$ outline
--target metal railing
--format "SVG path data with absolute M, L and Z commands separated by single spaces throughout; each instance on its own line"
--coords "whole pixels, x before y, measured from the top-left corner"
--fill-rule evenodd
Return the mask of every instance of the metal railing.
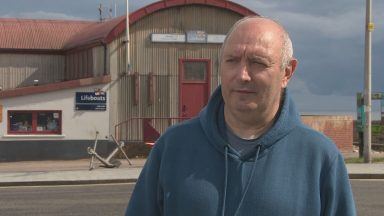
M 115 138 L 120 141 L 128 142 L 141 143 L 154 143 L 162 133 L 164 133 L 167 128 L 173 125 L 189 119 L 188 117 L 134 117 L 120 123 L 115 126 Z

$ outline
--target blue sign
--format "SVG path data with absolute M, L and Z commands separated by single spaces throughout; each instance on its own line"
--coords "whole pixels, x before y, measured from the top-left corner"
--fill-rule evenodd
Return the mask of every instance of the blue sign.
M 76 92 L 76 98 L 75 109 L 78 110 L 88 110 L 105 111 L 106 109 L 106 105 L 107 97 L 106 92 L 100 91 L 102 92 Z

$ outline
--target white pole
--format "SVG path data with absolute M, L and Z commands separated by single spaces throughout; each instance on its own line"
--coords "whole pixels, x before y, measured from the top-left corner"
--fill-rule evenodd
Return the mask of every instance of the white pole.
M 115 1 L 114 6 L 114 16 L 116 19 L 117 15 L 117 4 Z
M 126 69 L 125 73 L 128 74 L 129 74 L 130 70 L 130 46 L 129 25 L 129 0 L 126 0 Z
M 371 45 L 372 47 L 371 40 L 371 36 L 374 26 L 372 20 L 371 10 L 372 8 L 371 4 L 371 0 L 366 0 L 366 14 L 365 37 L 365 81 L 364 98 L 365 118 L 366 120 L 364 128 L 364 163 L 372 163 L 371 156 L 371 90 Z

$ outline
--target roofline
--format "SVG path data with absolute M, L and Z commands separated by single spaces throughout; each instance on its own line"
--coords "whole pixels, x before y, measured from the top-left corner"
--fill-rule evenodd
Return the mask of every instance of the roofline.
M 170 8 L 189 5 L 205 5 L 228 10 L 244 16 L 254 15 L 258 16 L 258 14 L 252 11 L 245 7 L 233 2 L 224 0 L 164 0 L 162 1 L 155 2 L 142 8 L 137 10 L 129 15 L 129 24 L 131 25 L 135 23 L 144 17 L 154 13 L 158 11 Z M 124 18 L 108 33 L 106 37 L 102 38 L 95 39 L 94 41 L 81 45 L 81 47 L 74 47 L 66 49 L 32 49 L 24 48 L 20 49 L 16 48 L 0 48 L 0 53 L 21 53 L 44 54 L 57 54 L 61 55 L 88 48 L 100 45 L 105 45 L 110 43 L 118 37 L 122 33 L 126 30 L 126 19 Z M 0 18 L 0 19 L 5 20 L 17 22 L 22 20 L 27 21 L 32 21 L 61 22 L 71 22 L 94 23 L 98 23 L 94 21 L 59 20 L 41 19 L 31 19 L 9 18 Z
M 23 49 L 15 48 L 0 48 L 0 54 L 39 54 L 58 55 L 65 55 L 65 51 L 60 49 L 61 50 L 53 49 L 35 49 L 21 48 Z
M 19 21 L 25 22 L 23 21 L 37 22 L 51 22 L 66 23 L 70 22 L 81 23 L 96 23 L 99 21 L 89 20 L 81 20 L 63 19 L 45 19 L 39 18 L 35 19 L 31 18 L 15 18 L 17 17 L 9 18 L 4 18 L 0 17 L 0 21 L 17 22 L 21 22 Z
M 131 25 L 144 17 L 153 13 L 161 10 L 179 6 L 192 5 L 206 5 L 229 10 L 244 16 L 259 15 L 245 7 L 230 1 L 216 0 L 165 0 L 156 2 L 137 10 L 129 15 L 129 24 Z M 111 42 L 121 34 L 126 28 L 125 18 L 114 28 L 112 30 L 108 35 L 102 42 L 107 43 L 107 44 Z
M 96 47 L 101 46 L 106 46 L 106 44 L 99 40 L 95 41 L 91 43 L 89 43 L 75 47 L 63 50 L 64 53 L 67 54 L 75 53 L 81 51 L 82 51 Z
M 25 22 L 34 23 L 44 23 L 52 25 L 61 24 L 79 24 L 88 26 L 99 23 L 98 21 L 84 20 L 77 20 L 55 19 L 42 19 L 20 18 L 1 18 L 0 16 L 0 26 L 2 22 L 3 22 L 7 24 L 10 23 L 21 23 Z M 64 47 L 52 48 L 44 48 L 38 47 L 40 48 L 20 47 L 15 47 L 11 48 L 7 47 L 0 47 L 0 53 L 12 53 L 35 54 L 47 54 L 60 55 L 64 55 L 66 51 L 67 50 L 62 48 Z M 63 42 L 69 41 L 67 40 Z
M 86 86 L 101 84 L 106 84 L 110 82 L 111 80 L 111 76 L 109 75 L 104 75 L 106 76 L 96 77 L 86 78 L 74 80 L 55 83 L 51 83 L 37 86 L 32 86 L 19 88 L 0 91 L 0 99 L 22 96 L 37 94 L 44 93 L 61 90 L 68 89 L 76 88 Z

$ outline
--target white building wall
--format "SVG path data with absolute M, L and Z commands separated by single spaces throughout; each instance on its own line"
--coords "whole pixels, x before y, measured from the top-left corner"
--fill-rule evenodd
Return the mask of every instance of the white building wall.
M 48 139 L 77 140 L 94 140 L 96 132 L 97 130 L 99 133 L 99 139 L 106 139 L 109 135 L 109 98 L 108 85 L 102 84 L 104 85 L 97 85 L 72 89 L 63 90 L 46 93 L 1 99 L 0 102 L 3 106 L 2 112 L 3 118 L 0 124 L 0 140 L 42 140 Z M 11 135 L 7 134 L 8 116 L 7 117 L 8 110 L 62 110 L 62 135 Z M 75 108 L 76 92 L 92 92 L 98 88 L 107 92 L 107 106 L 106 111 L 76 111 Z

